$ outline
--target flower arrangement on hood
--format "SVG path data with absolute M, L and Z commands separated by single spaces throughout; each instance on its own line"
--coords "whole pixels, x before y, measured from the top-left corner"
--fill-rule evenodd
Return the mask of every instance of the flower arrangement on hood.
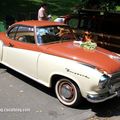
M 96 49 L 97 45 L 94 41 L 93 43 L 93 37 L 91 33 L 91 32 L 86 31 L 86 32 L 83 33 L 83 36 L 82 41 L 80 45 L 82 47 L 89 50 L 93 50 Z
M 92 33 L 87 31 L 85 33 L 84 31 L 82 38 L 81 37 L 80 41 L 74 41 L 74 43 L 77 43 L 82 47 L 89 50 L 95 50 L 97 46 L 98 45 L 94 42 Z

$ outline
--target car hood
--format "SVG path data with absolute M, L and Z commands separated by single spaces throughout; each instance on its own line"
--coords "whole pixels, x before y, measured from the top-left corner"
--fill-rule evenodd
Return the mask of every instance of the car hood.
M 116 55 L 116 54 L 102 48 L 98 47 L 94 50 L 88 50 L 83 48 L 79 45 L 76 45 L 72 42 L 62 42 L 64 43 L 60 43 L 48 45 L 46 52 L 53 55 L 57 56 L 62 57 L 73 60 L 84 63 L 88 65 L 90 65 L 94 66 L 99 69 L 103 70 L 110 74 L 112 74 L 112 73 L 120 71 L 120 60 L 119 56 Z M 117 59 L 114 58 L 119 58 L 119 60 Z

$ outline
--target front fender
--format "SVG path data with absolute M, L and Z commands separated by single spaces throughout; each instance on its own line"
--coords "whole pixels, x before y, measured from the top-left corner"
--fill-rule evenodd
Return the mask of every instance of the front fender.
M 87 92 L 91 91 L 92 87 L 97 86 L 99 81 L 100 76 L 101 78 L 102 73 L 101 73 L 97 70 L 90 67 L 82 64 L 76 61 L 71 60 L 69 59 L 63 58 L 56 56 L 46 54 L 42 53 L 39 57 L 38 62 L 38 79 L 42 80 L 43 82 L 47 84 L 48 87 L 51 87 L 52 80 L 52 76 L 57 75 L 58 75 L 58 78 L 54 77 L 57 79 L 55 80 L 59 80 L 59 76 L 67 77 L 68 78 L 75 82 L 78 86 L 81 91 L 81 94 L 84 96 L 88 95 L 87 94 Z

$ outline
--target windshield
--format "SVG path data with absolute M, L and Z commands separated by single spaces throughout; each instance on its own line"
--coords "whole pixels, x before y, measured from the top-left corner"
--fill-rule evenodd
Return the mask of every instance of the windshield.
M 71 40 L 75 39 L 75 37 L 73 33 L 69 27 L 65 26 L 50 26 L 48 27 L 38 27 L 36 28 L 37 40 L 38 45 L 39 44 L 53 42 L 61 41 L 66 40 Z

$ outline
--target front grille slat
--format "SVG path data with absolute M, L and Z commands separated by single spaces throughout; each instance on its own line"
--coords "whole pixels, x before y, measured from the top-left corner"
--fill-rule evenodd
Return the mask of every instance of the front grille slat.
M 113 85 L 117 83 L 120 83 L 120 72 L 113 74 L 109 83 Z

